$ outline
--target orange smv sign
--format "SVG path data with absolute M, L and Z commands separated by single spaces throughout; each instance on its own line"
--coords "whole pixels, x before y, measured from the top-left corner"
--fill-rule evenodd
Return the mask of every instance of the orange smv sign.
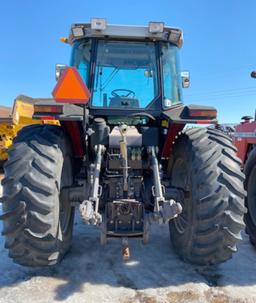
M 79 73 L 75 67 L 69 67 L 65 69 L 57 83 L 52 93 L 53 98 L 58 102 L 77 104 L 87 104 L 91 96 L 91 94 L 84 82 Z

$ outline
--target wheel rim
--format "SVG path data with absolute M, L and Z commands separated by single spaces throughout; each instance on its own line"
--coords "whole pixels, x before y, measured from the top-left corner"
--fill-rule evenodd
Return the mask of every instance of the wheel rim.
M 247 197 L 249 213 L 254 225 L 256 225 L 256 167 L 255 165 L 250 175 L 248 182 L 248 187 L 247 185 L 248 190 Z
M 186 191 L 189 191 L 190 187 L 188 173 L 188 168 L 186 163 L 184 160 L 180 158 L 181 159 L 177 159 L 173 167 L 172 182 L 172 186 L 174 186 L 182 189 Z M 174 219 L 173 220 L 175 227 L 180 234 L 184 234 L 189 226 L 189 203 L 188 198 L 184 198 L 184 200 L 183 201 L 179 201 L 182 206 L 182 213 L 180 214 Z

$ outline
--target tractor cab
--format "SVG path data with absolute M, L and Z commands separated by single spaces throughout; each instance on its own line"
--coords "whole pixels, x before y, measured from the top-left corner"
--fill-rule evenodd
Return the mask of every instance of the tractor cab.
M 116 115 L 128 115 L 135 112 L 147 112 L 154 116 L 159 116 L 162 111 L 167 109 L 182 102 L 182 79 L 180 70 L 178 57 L 179 49 L 182 45 L 182 34 L 181 29 L 166 27 L 160 22 L 151 22 L 148 26 L 140 27 L 120 26 L 108 25 L 104 19 L 93 20 L 90 24 L 74 24 L 71 29 L 71 33 L 69 37 L 69 42 L 72 46 L 72 52 L 70 65 L 76 67 L 91 93 L 91 98 L 88 106 L 93 114 L 108 115 L 111 111 L 111 116 Z
M 203 124 L 216 123 L 216 109 L 206 106 L 182 105 L 182 89 L 189 87 L 189 72 L 181 72 L 179 62 L 179 50 L 184 42 L 181 29 L 165 26 L 164 22 L 149 22 L 148 26 L 130 26 L 108 25 L 105 19 L 92 19 L 90 23 L 73 24 L 68 38 L 60 39 L 72 46 L 70 67 L 63 65 L 56 65 L 56 79 L 61 83 L 65 69 L 71 68 L 76 69 L 81 78 L 79 81 L 84 83 L 90 93 L 90 97 L 82 102 L 76 102 L 76 98 L 70 99 L 70 95 L 74 93 L 72 85 L 67 85 L 65 91 L 67 95 L 62 98 L 57 98 L 53 91 L 53 96 L 56 102 L 72 103 L 79 106 L 74 109 L 76 117 L 81 117 L 81 105 L 85 107 L 93 117 L 102 117 L 111 125 L 117 125 L 121 122 L 130 125 L 144 125 L 156 120 L 158 128 L 164 122 L 167 129 L 170 123 L 184 125 L 178 129 L 183 128 L 186 123 Z M 34 118 L 41 117 L 43 105 L 35 110 Z M 67 119 L 62 114 L 50 112 L 55 118 L 60 120 Z M 67 107 L 63 105 L 63 113 L 71 111 Z

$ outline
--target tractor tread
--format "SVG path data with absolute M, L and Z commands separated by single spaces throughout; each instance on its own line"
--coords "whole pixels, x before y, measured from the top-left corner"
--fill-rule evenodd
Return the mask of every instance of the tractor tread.
M 244 227 L 243 220 L 243 216 L 246 210 L 244 203 L 244 198 L 246 194 L 243 186 L 244 176 L 239 167 L 240 162 L 236 155 L 236 149 L 232 144 L 232 140 L 220 131 L 208 128 L 194 128 L 183 131 L 181 135 L 175 141 L 173 148 L 174 160 L 177 155 L 186 155 L 189 165 L 189 169 L 192 177 L 191 185 L 194 189 L 195 197 L 193 201 L 193 214 L 191 223 L 187 233 L 180 234 L 175 226 L 175 218 L 170 224 L 171 240 L 174 248 L 182 259 L 200 265 L 208 265 L 217 264 L 229 259 L 236 250 L 236 242 L 241 239 L 241 231 Z
M 256 216 L 255 197 L 256 193 L 255 189 L 256 179 L 256 172 L 255 174 L 256 166 L 256 147 L 254 147 L 254 148 L 249 154 L 246 162 L 245 165 L 244 171 L 246 176 L 245 187 L 248 193 L 245 199 L 245 204 L 248 209 L 248 211 L 245 215 L 246 231 L 248 234 L 252 245 L 256 247 Z
M 27 266 L 45 266 L 57 264 L 70 247 L 71 243 L 72 228 L 73 218 L 71 218 L 69 227 L 64 236 L 60 227 L 59 216 L 59 192 L 63 163 L 68 151 L 67 148 L 66 138 L 61 127 L 53 125 L 32 125 L 23 128 L 14 140 L 13 145 L 9 154 L 9 158 L 4 166 L 5 174 L 5 178 L 2 182 L 4 199 L 2 220 L 4 225 L 2 234 L 5 235 L 5 246 L 9 251 L 9 255 L 16 263 Z M 59 241 L 60 237 L 63 241 Z

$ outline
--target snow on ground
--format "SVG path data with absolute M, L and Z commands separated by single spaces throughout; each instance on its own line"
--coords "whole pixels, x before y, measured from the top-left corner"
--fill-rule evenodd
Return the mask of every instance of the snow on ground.
M 256 250 L 250 245 L 248 237 L 244 234 L 244 241 L 239 244 L 239 250 L 231 260 L 219 266 L 210 268 L 193 266 L 180 260 L 173 251 L 170 244 L 167 226 L 152 226 L 151 241 L 146 247 L 136 240 L 130 241 L 131 259 L 127 262 L 122 262 L 121 251 L 121 244 L 119 240 L 110 241 L 104 248 L 99 244 L 99 232 L 97 228 L 84 225 L 76 213 L 73 243 L 73 248 L 60 265 L 49 268 L 26 268 L 15 264 L 8 257 L 8 252 L 4 248 L 4 239 L 0 235 L 0 303 L 71 302 L 101 303 L 105 302 L 136 303 L 194 302 L 227 303 L 256 302 Z M 0 229 L 2 229 L 2 223 L 0 223 Z

